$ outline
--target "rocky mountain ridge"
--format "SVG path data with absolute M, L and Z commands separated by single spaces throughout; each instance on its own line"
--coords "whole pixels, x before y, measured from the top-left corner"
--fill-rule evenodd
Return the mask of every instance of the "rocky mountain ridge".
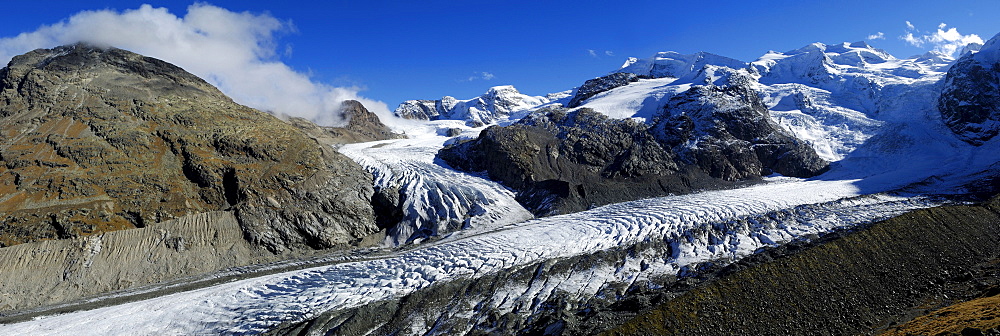
M 171 64 L 118 49 L 78 45 L 38 50 L 14 58 L 0 73 L 0 182 L 0 241 L 6 245 L 40 240 L 75 237 L 149 225 L 186 215 L 209 211 L 233 211 L 249 241 L 276 252 L 290 248 L 324 248 L 349 245 L 375 231 L 373 211 L 370 204 L 371 178 L 356 164 L 273 116 L 236 104 L 206 82 Z
M 1000 133 L 1000 34 L 987 41 L 976 53 L 968 53 L 957 61 L 950 69 L 944 80 L 944 86 L 938 102 L 938 107 L 947 126 L 966 142 L 978 145 L 990 140 Z

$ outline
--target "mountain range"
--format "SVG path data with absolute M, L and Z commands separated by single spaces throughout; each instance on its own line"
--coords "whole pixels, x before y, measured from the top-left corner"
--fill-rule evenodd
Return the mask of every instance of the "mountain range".
M 814 44 L 786 52 L 769 52 L 750 63 L 708 53 L 661 52 L 645 59 L 629 58 L 622 66 L 571 89 L 543 96 L 524 95 L 512 86 L 498 86 L 473 99 L 408 100 L 393 113 L 410 122 L 385 124 L 359 102 L 345 101 L 338 109 L 348 125 L 327 128 L 303 119 L 284 119 L 237 104 L 201 79 L 162 61 L 118 49 L 79 44 L 35 51 L 14 58 L 0 73 L 0 323 L 1 333 L 152 333 L 390 334 L 769 334 L 922 333 L 938 322 L 937 333 L 997 332 L 1000 322 L 995 303 L 998 285 L 996 185 L 1000 160 L 1000 34 L 982 45 L 968 45 L 956 58 L 935 52 L 902 59 L 864 43 Z M 939 307 L 950 316 L 977 316 L 975 321 L 945 323 Z

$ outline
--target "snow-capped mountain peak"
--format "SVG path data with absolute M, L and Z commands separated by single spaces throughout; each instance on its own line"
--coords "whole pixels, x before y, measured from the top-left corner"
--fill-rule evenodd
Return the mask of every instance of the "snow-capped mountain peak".
M 975 53 L 974 58 L 981 60 L 991 59 L 990 60 L 1000 59 L 1000 34 L 999 33 L 981 45 L 975 43 L 967 46 L 963 49 L 963 54 L 967 51 L 974 51 Z
M 494 123 L 516 112 L 550 102 L 551 97 L 533 96 L 524 95 L 511 85 L 503 85 L 489 88 L 483 95 L 468 100 L 460 100 L 447 95 L 439 100 L 409 100 L 404 102 L 394 111 L 395 115 L 406 119 L 429 120 L 462 120 L 471 126 L 480 126 Z
M 641 77 L 634 81 L 596 93 L 578 104 L 617 118 L 638 118 L 653 121 L 671 98 L 700 85 L 727 86 L 736 82 L 747 83 L 760 95 L 775 121 L 796 137 L 810 143 L 823 158 L 830 161 L 842 160 L 878 132 L 887 123 L 919 117 L 932 110 L 929 99 L 913 100 L 912 96 L 931 96 L 937 84 L 956 60 L 948 55 L 933 52 L 904 59 L 898 58 L 865 42 L 846 42 L 833 44 L 814 43 L 786 52 L 769 51 L 753 62 L 746 63 L 704 52 L 687 55 L 671 52 L 661 52 L 648 59 L 629 58 L 618 72 L 633 73 Z
M 984 45 L 982 44 L 973 42 L 973 43 L 968 44 L 962 48 L 958 55 L 961 57 L 966 55 L 975 53 L 981 50 L 981 49 Z

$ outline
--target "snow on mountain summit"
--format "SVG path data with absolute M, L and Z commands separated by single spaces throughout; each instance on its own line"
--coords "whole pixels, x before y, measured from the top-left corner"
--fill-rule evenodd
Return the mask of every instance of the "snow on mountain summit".
M 940 53 L 930 54 L 904 59 L 899 59 L 882 50 L 871 46 L 864 42 L 845 43 L 828 45 L 821 43 L 814 43 L 801 48 L 786 52 L 770 52 L 750 64 L 763 76 L 762 81 L 774 83 L 781 82 L 806 81 L 812 84 L 833 84 L 844 79 L 844 76 L 868 76 L 880 82 L 901 81 L 908 79 L 917 79 L 942 71 L 955 60 L 949 56 Z
M 512 85 L 490 87 L 485 94 L 468 100 L 459 100 L 448 95 L 438 100 L 409 100 L 404 102 L 394 111 L 395 115 L 406 119 L 429 120 L 462 120 L 471 126 L 476 127 L 495 123 L 499 120 L 519 111 L 550 102 L 552 95 L 546 97 L 525 95 L 521 93 Z
M 784 52 L 771 51 L 750 63 L 703 52 L 687 55 L 671 52 L 661 52 L 647 59 L 629 58 L 622 67 L 612 73 L 632 73 L 639 76 L 639 80 L 593 95 L 578 104 L 582 107 L 589 107 L 615 118 L 635 118 L 651 120 L 657 116 L 671 98 L 700 85 L 728 86 L 731 75 L 745 72 L 753 87 L 767 105 L 772 119 L 791 133 L 812 145 L 823 158 L 830 161 L 839 161 L 855 150 L 889 123 L 905 120 L 934 109 L 932 101 L 937 84 L 956 60 L 948 55 L 933 52 L 908 58 L 898 58 L 865 42 L 845 42 L 835 44 L 813 43 L 800 48 Z
M 652 78 L 663 78 L 667 77 L 680 78 L 697 71 L 708 65 L 724 66 L 735 69 L 746 67 L 747 63 L 734 59 L 705 52 L 699 52 L 694 54 L 686 55 L 671 51 L 658 53 L 648 59 L 629 58 L 617 72 L 629 73 Z

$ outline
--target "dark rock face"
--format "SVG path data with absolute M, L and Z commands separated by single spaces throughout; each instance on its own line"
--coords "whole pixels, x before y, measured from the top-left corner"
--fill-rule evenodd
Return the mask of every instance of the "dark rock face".
M 657 122 L 650 126 L 630 120 L 613 120 L 587 108 L 571 112 L 561 109 L 545 109 L 507 127 L 494 126 L 483 131 L 478 139 L 444 148 L 438 156 L 457 169 L 487 172 L 491 178 L 519 191 L 519 201 L 540 216 L 584 210 L 593 206 L 702 189 L 720 188 L 774 173 L 798 177 L 811 177 L 823 172 L 829 166 L 806 144 L 788 135 L 768 117 L 767 110 L 754 91 L 742 85 L 723 86 L 697 86 L 669 101 Z
M 624 86 L 639 80 L 639 76 L 632 73 L 614 73 L 609 75 L 588 80 L 581 87 L 577 89 L 576 93 L 569 103 L 568 107 L 578 107 L 586 100 L 600 93 L 608 91 L 615 88 Z
M 39 240 L 80 236 L 149 225 L 188 214 L 221 210 L 234 211 L 247 239 L 274 251 L 297 247 L 324 248 L 348 244 L 375 231 L 370 199 L 372 194 L 371 177 L 349 159 L 322 146 L 302 132 L 268 114 L 235 103 L 208 83 L 169 63 L 113 48 L 103 49 L 82 44 L 32 52 L 14 58 L 0 74 L 0 241 L 4 246 Z
M 442 105 L 442 100 L 410 100 L 402 103 L 394 112 L 395 115 L 401 118 L 415 120 L 435 120 L 441 113 L 440 111 L 447 109 Z
M 806 143 L 789 135 L 771 120 L 766 107 L 754 91 L 743 85 L 738 83 L 725 86 L 697 86 L 669 100 L 659 120 L 652 126 L 652 131 L 667 147 L 675 149 L 685 162 L 696 164 L 711 176 L 732 181 L 779 173 L 786 176 L 811 177 L 823 172 L 829 166 Z
M 584 210 L 593 206 L 661 195 L 673 192 L 688 192 L 692 186 L 703 186 L 698 172 L 677 166 L 669 150 L 662 147 L 650 134 L 646 125 L 630 120 L 614 120 L 587 108 L 568 113 L 562 109 L 549 109 L 530 116 L 508 127 L 492 126 L 483 131 L 478 139 L 442 149 L 439 156 L 455 168 L 471 171 L 486 171 L 491 178 L 519 191 L 518 199 L 536 214 L 547 215 Z
M 965 55 L 950 68 L 945 78 L 942 93 L 938 101 L 938 107 L 945 123 L 955 134 L 968 143 L 978 145 L 995 137 L 1000 131 L 1000 58 L 994 56 L 1000 44 L 997 37 L 993 37 L 979 53 Z
M 376 114 L 371 112 L 363 106 L 360 102 L 353 100 L 347 100 L 342 103 L 341 110 L 341 116 L 345 119 L 349 120 L 346 126 L 338 128 L 329 128 L 330 133 L 336 138 L 345 143 L 352 142 L 362 142 L 403 138 L 403 136 L 392 132 L 379 118 Z

